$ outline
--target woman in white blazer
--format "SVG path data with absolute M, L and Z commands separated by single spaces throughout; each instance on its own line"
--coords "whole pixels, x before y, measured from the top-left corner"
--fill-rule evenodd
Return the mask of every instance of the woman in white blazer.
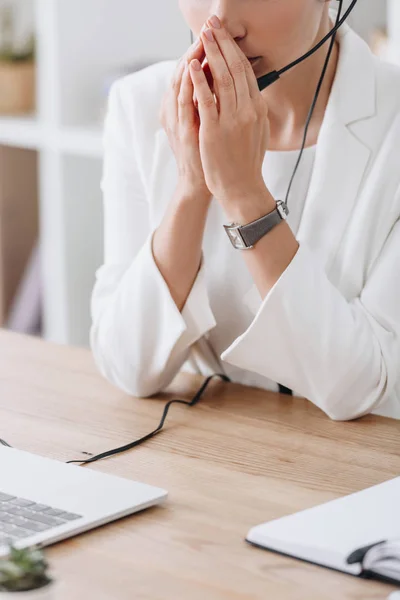
M 320 0 L 297 0 L 255 4 L 227 2 L 218 4 L 221 29 L 214 29 L 214 43 L 201 32 L 197 48 L 190 48 L 183 61 L 162 61 L 123 78 L 112 85 L 104 130 L 104 164 L 102 182 L 105 230 L 104 264 L 98 269 L 92 297 L 91 348 L 100 372 L 114 385 L 134 396 L 147 397 L 165 388 L 180 370 L 203 374 L 224 373 L 234 381 L 270 390 L 291 390 L 294 396 L 306 397 L 334 420 L 349 420 L 372 412 L 400 419 L 400 69 L 379 60 L 360 37 L 346 24 L 340 29 L 299 168 L 290 193 L 288 218 L 259 240 L 252 249 L 236 250 L 222 227 L 232 221 L 246 224 L 273 210 L 277 199 L 284 198 L 301 144 L 301 132 L 328 49 L 327 45 L 264 91 L 255 90 L 256 78 L 301 56 L 331 29 L 334 16 Z M 210 0 L 200 6 L 179 0 L 192 31 L 199 31 L 214 6 Z M 244 72 L 238 68 L 230 80 L 228 65 L 237 49 L 237 57 L 262 55 L 260 60 Z M 213 79 L 182 64 L 205 52 Z M 217 99 L 226 124 L 221 128 L 215 102 L 211 107 L 210 97 Z M 235 113 L 241 97 L 246 110 Z M 257 6 L 257 12 L 248 15 L 249 7 Z

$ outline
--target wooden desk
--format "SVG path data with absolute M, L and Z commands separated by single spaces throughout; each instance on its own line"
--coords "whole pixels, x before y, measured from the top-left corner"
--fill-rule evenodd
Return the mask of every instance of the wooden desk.
M 399 421 L 370 416 L 355 422 L 335 423 L 305 400 L 226 383 L 216 379 L 210 383 L 203 400 L 196 408 L 172 407 L 164 432 L 138 449 L 85 467 L 134 479 L 166 488 L 171 493 L 166 504 L 108 525 L 52 547 L 47 553 L 61 584 L 57 600 L 282 600 L 384 600 L 393 587 L 361 580 L 253 548 L 243 540 L 250 526 L 300 510 L 390 479 L 400 473 L 400 450 Z M 89 351 L 54 345 L 35 339 L 0 331 L 0 435 L 15 447 L 64 461 L 84 457 L 86 452 L 96 453 L 124 444 L 150 431 L 158 423 L 165 400 L 177 395 L 190 399 L 203 381 L 202 377 L 181 373 L 158 399 L 131 399 L 105 382 L 97 373 Z

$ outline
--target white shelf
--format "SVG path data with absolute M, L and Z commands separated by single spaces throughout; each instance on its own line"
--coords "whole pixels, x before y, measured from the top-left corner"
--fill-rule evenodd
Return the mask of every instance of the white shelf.
M 79 156 L 101 158 L 102 156 L 102 127 L 99 125 L 92 125 L 76 127 L 67 127 L 59 128 L 42 125 L 33 115 L 24 117 L 0 117 L 0 145 L 11 146 L 30 149 L 41 150 L 51 149 L 55 151 L 78 155 Z
M 5 145 L 31 149 L 37 149 L 40 147 L 41 133 L 41 127 L 37 120 L 35 115 L 27 115 L 29 116 L 17 117 L 0 117 L 0 144 Z

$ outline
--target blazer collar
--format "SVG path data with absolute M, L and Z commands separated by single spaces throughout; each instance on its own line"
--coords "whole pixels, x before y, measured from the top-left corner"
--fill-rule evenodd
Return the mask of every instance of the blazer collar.
M 345 125 L 373 116 L 376 111 L 375 78 L 375 72 L 374 57 L 367 43 L 354 32 L 346 22 L 339 29 L 337 34 L 340 46 L 338 65 L 326 110 L 325 120 L 328 124 L 332 121 L 339 121 Z

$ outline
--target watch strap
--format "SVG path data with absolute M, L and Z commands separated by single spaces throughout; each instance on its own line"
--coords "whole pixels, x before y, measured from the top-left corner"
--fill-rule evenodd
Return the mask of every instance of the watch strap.
M 277 208 L 274 211 L 246 225 L 240 226 L 240 232 L 244 241 L 247 246 L 252 246 L 278 224 L 283 220 Z

